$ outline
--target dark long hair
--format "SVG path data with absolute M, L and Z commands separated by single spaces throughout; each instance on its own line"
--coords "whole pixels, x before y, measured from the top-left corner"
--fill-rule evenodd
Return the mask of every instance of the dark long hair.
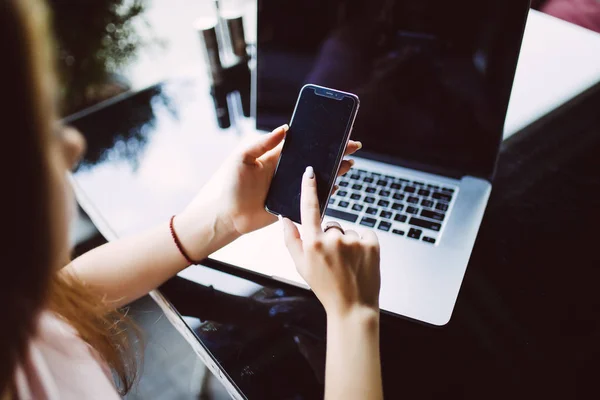
M 69 278 L 55 270 L 57 255 L 52 245 L 53 228 L 49 201 L 51 165 L 49 147 L 54 118 L 53 99 L 55 79 L 53 45 L 48 24 L 48 10 L 41 0 L 0 0 L 0 39 L 1 91 L 3 99 L 0 107 L 3 154 L 0 158 L 0 178 L 3 189 L 2 213 L 4 229 L 0 275 L 0 302 L 2 306 L 0 334 L 0 398 L 17 396 L 13 391 L 14 369 L 27 358 L 28 341 L 35 335 L 37 317 L 42 310 L 49 309 L 76 329 L 82 339 L 88 342 L 108 364 L 116 375 L 121 393 L 127 392 L 134 381 L 137 361 L 132 354 L 127 334 L 121 325 L 124 320 L 120 313 L 106 306 L 99 295 L 93 293 L 75 278 Z

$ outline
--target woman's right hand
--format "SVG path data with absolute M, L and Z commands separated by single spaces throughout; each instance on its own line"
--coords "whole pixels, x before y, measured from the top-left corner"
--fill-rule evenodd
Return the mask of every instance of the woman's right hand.
M 327 314 L 327 349 L 325 379 L 325 399 L 383 399 L 379 345 L 379 311 L 378 302 L 380 287 L 380 263 L 378 239 L 373 231 L 365 231 L 362 239 L 357 232 L 332 228 L 324 232 L 321 227 L 321 221 L 314 172 L 309 166 L 302 179 L 301 216 L 303 233 L 302 238 L 297 228 L 289 219 L 283 219 L 285 241 L 299 272 L 310 286 L 323 305 Z
M 297 228 L 289 219 L 283 218 L 285 242 L 300 274 L 310 286 L 323 305 L 329 317 L 344 317 L 356 311 L 374 311 L 379 314 L 380 269 L 379 243 L 374 231 L 366 231 L 361 238 L 357 232 L 348 230 L 344 233 L 341 229 L 332 228 L 323 233 L 313 168 L 308 167 L 302 178 L 301 213 L 303 233 L 302 238 Z

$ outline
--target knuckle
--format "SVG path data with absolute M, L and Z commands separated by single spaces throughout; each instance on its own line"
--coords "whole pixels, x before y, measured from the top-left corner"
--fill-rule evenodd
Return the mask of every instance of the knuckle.
M 367 241 L 369 248 L 375 249 L 379 249 L 379 242 L 376 237 L 372 237 L 368 242 Z
M 312 250 L 313 251 L 322 251 L 324 247 L 324 244 L 322 240 L 317 238 L 315 239 L 309 240 L 307 243 L 308 249 Z
M 345 240 L 345 245 L 350 248 L 353 249 L 357 249 L 361 247 L 361 243 L 359 241 L 352 237 L 346 237 Z
M 353 240 L 351 244 L 353 249 L 358 250 L 362 248 L 362 245 L 360 241 L 358 240 Z
M 369 239 L 367 241 L 366 239 L 362 245 L 365 251 L 370 253 L 379 252 L 379 242 L 375 239 L 371 238 L 367 238 Z
M 340 239 L 339 235 L 329 234 L 328 232 L 328 234 L 324 236 L 324 241 L 328 248 L 338 248 Z
M 369 233 L 371 234 L 367 237 L 367 241 L 369 244 L 379 246 L 379 242 L 378 238 L 376 234 L 372 232 Z
M 345 246 L 345 240 L 343 235 L 336 235 L 332 240 L 333 245 L 337 248 L 341 248 Z
M 370 242 L 374 245 L 379 246 L 379 241 L 378 237 L 374 234 L 373 235 L 371 238 Z
M 379 254 L 380 250 L 380 247 L 378 242 L 373 242 L 369 244 L 368 250 L 373 254 Z

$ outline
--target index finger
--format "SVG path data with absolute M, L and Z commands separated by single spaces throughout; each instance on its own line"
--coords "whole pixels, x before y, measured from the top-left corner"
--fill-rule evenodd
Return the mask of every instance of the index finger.
M 316 181 L 313 167 L 308 166 L 302 177 L 301 196 L 301 221 L 306 233 L 315 237 L 322 233 L 321 226 L 321 218 L 317 190 Z

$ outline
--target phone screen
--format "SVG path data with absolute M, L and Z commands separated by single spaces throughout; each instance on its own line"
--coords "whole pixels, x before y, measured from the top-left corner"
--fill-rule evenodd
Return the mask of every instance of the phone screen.
M 319 202 L 322 216 L 337 173 L 337 168 L 344 151 L 359 101 L 355 96 L 327 89 L 307 85 L 302 90 L 287 134 L 277 169 L 273 178 L 265 206 L 270 211 L 291 219 L 296 222 L 300 222 L 300 201 L 302 176 L 307 166 L 312 166 L 315 172 Z M 335 97 L 323 95 L 325 93 L 333 93 Z

